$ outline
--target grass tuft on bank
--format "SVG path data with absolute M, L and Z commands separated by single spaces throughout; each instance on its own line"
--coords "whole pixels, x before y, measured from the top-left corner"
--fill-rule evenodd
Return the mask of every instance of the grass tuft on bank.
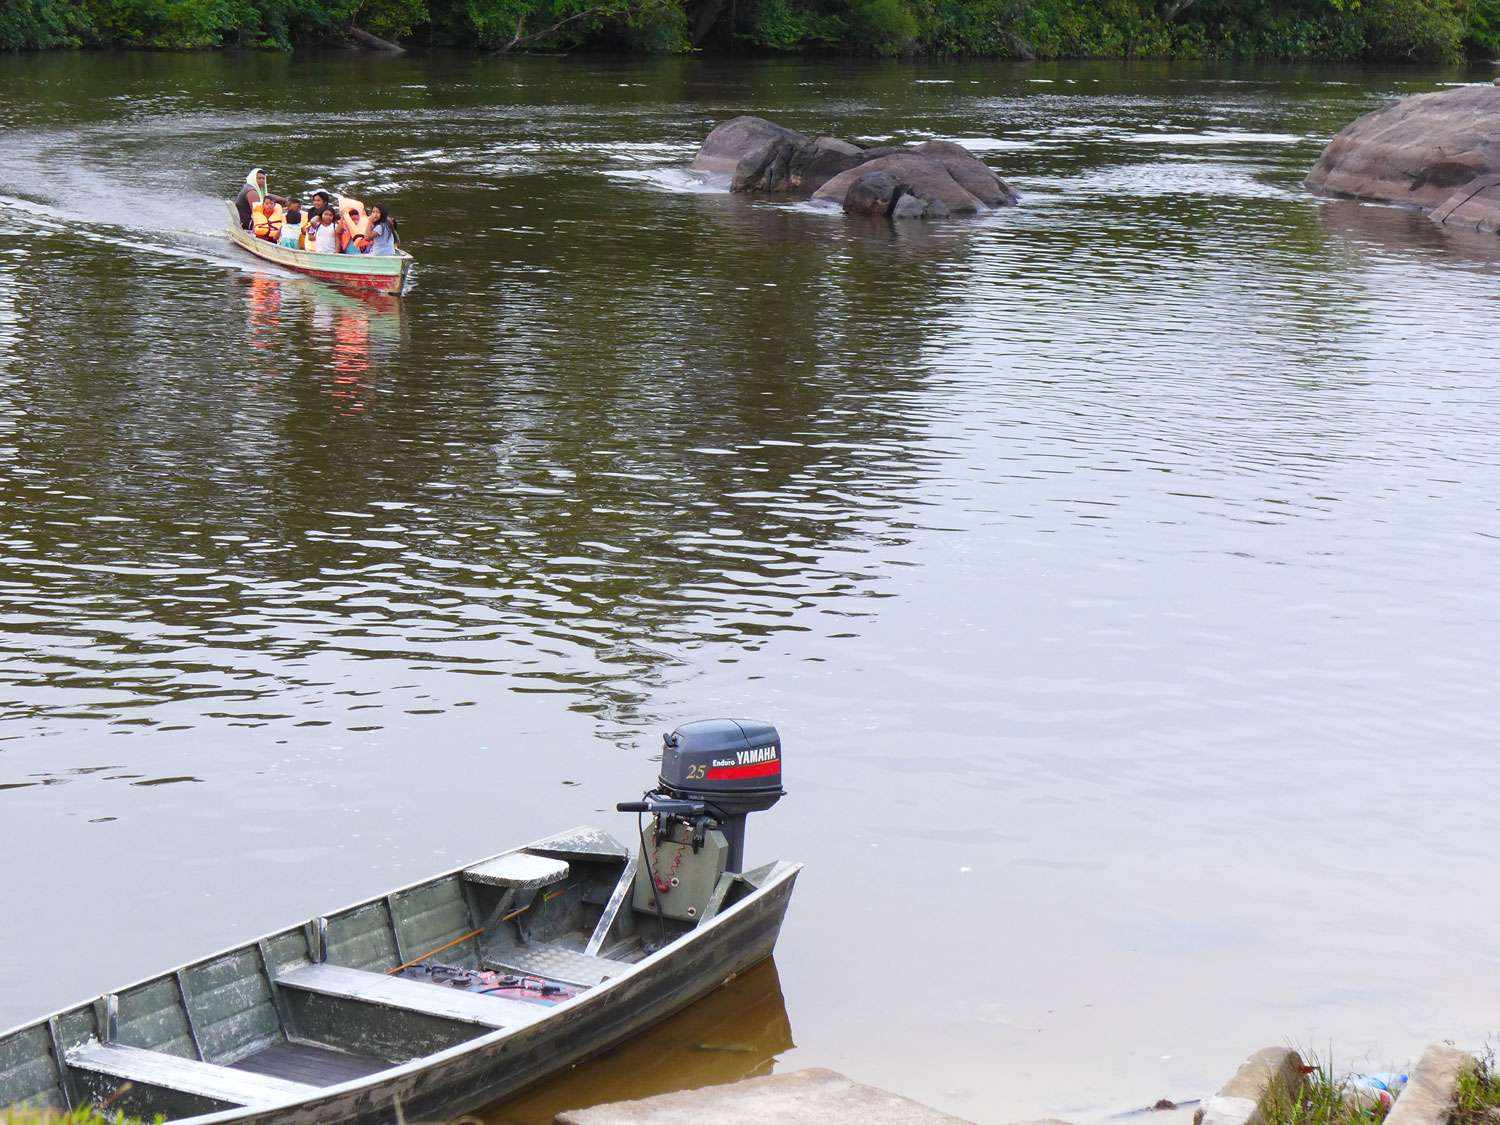
M 1335 1075 L 1330 1063 L 1320 1062 L 1316 1054 L 1300 1051 L 1307 1070 L 1302 1090 L 1296 1095 L 1273 1086 L 1265 1105 L 1265 1125 L 1378 1125 L 1388 1113 L 1390 1107 L 1372 1106 L 1367 1100 L 1363 1102 L 1351 1096 L 1346 1085 L 1349 1075 Z M 1493 1121 L 1483 1125 L 1497 1125 Z
M 1481 1055 L 1476 1056 L 1477 1066 L 1460 1076 L 1455 1110 L 1449 1125 L 1500 1125 L 1500 1076 L 1496 1072 L 1496 1055 L 1493 1048 L 1489 1048 Z

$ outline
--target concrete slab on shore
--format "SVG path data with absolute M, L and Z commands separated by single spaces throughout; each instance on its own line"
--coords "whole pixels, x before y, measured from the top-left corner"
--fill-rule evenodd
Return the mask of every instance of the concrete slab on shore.
M 1463 1076 L 1477 1066 L 1477 1060 L 1470 1053 L 1445 1044 L 1429 1045 L 1410 1074 L 1407 1086 L 1399 1095 L 1385 1120 L 1386 1125 L 1446 1125 L 1455 1109 Z
M 555 1125 L 702 1125 L 706 1120 L 718 1125 L 761 1125 L 773 1121 L 781 1125 L 971 1125 L 961 1119 L 880 1089 L 863 1085 L 831 1070 L 813 1068 L 722 1085 L 562 1112 L 555 1119 Z

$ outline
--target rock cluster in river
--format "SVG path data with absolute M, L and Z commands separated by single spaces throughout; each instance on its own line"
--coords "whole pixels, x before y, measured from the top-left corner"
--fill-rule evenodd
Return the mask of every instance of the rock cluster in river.
M 1491 231 L 1500 230 L 1500 87 L 1488 85 L 1462 87 L 1405 98 L 1356 119 L 1329 143 L 1304 181 L 1309 188 L 1340 195 L 1408 205 L 1426 210 L 1439 222 Z
M 1018 196 L 996 173 L 960 144 L 934 140 L 913 146 L 864 147 L 833 137 L 812 138 L 757 117 L 740 116 L 720 124 L 707 136 L 691 166 L 698 171 L 730 177 L 730 191 L 792 194 L 838 204 L 846 213 L 908 219 L 940 218 L 1016 204 Z

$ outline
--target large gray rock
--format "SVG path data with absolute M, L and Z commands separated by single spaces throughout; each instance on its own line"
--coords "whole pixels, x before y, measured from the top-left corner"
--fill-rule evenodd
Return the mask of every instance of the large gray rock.
M 951 141 L 932 140 L 925 142 L 914 149 L 917 154 L 934 158 L 942 163 L 952 177 L 967 191 L 989 207 L 1015 206 L 1019 197 L 1008 184 L 981 160 L 963 146 Z
M 890 211 L 890 217 L 895 220 L 915 220 L 948 218 L 950 212 L 942 202 L 925 198 L 917 194 L 907 192 L 900 195 Z
M 757 117 L 740 116 L 720 124 L 707 136 L 692 164 L 693 169 L 729 177 L 731 192 L 760 191 L 802 195 L 835 203 L 851 214 L 882 215 L 900 219 L 939 218 L 1017 203 L 1016 193 L 977 157 L 955 142 L 931 141 L 912 147 L 887 146 L 866 149 L 837 138 L 806 136 Z
M 691 165 L 692 169 L 731 177 L 730 191 L 790 191 L 788 175 L 794 152 L 813 143 L 804 135 L 754 116 L 740 116 L 720 124 L 706 138 Z
M 814 193 L 812 198 L 842 204 L 849 189 L 861 178 L 877 171 L 887 173 L 898 181 L 904 192 L 921 196 L 925 200 L 941 203 L 951 214 L 971 214 L 985 208 L 986 204 L 957 181 L 943 162 L 935 158 L 911 152 L 899 152 L 878 156 L 832 178 Z
M 846 214 L 857 215 L 888 216 L 901 194 L 901 184 L 894 176 L 882 171 L 866 171 L 852 182 L 844 194 L 842 208 Z
M 1406 98 L 1356 119 L 1329 143 L 1304 181 L 1309 188 L 1334 194 L 1408 205 L 1427 210 L 1441 222 L 1494 230 L 1500 223 L 1500 115 L 1500 88 L 1489 85 L 1460 87 Z
M 1291 1105 L 1299 1098 L 1305 1082 L 1301 1057 L 1294 1051 L 1279 1047 L 1261 1049 L 1249 1057 L 1218 1093 L 1204 1100 L 1194 1114 L 1193 1125 L 1264 1125 L 1273 1107 Z
M 814 192 L 830 179 L 860 163 L 864 158 L 864 150 L 849 142 L 829 137 L 819 137 L 800 148 L 793 154 L 789 168 L 789 182 L 791 189 L 807 194 Z

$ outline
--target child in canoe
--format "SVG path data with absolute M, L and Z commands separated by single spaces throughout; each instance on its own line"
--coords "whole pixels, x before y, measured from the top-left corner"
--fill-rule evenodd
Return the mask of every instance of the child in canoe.
M 369 218 L 361 201 L 345 196 L 339 196 L 339 252 L 346 254 L 358 254 L 363 252 L 368 238 Z
M 368 243 L 362 252 L 375 256 L 394 256 L 400 246 L 396 220 L 389 214 L 385 204 L 377 203 L 371 206 L 369 214 L 370 222 Z
M 284 215 L 279 238 L 279 246 L 295 249 L 303 249 L 304 219 L 299 200 L 295 199 L 290 200 Z
M 339 254 L 339 224 L 331 207 L 325 207 L 320 215 L 314 217 L 306 238 L 306 248 L 321 254 Z

